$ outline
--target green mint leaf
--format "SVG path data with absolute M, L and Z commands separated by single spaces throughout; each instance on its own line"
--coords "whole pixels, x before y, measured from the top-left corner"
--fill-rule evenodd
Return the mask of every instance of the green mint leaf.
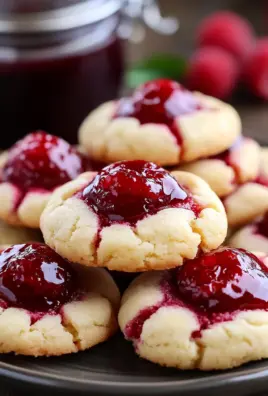
M 135 88 L 139 85 L 147 81 L 152 80 L 158 78 L 167 78 L 177 80 L 182 80 L 185 75 L 187 68 L 187 63 L 185 59 L 179 56 L 168 54 L 156 54 L 149 58 L 143 60 L 139 62 L 128 70 L 126 74 L 126 85 L 130 88 Z
M 125 77 L 126 81 L 126 86 L 133 89 L 142 84 L 148 81 L 156 79 L 161 78 L 163 77 L 163 73 L 159 70 L 149 69 L 132 69 L 127 72 Z

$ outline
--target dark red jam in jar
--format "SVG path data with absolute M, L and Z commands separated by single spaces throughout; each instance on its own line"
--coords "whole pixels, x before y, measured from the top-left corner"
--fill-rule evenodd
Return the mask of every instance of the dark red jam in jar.
M 62 137 L 72 143 L 76 142 L 77 132 L 79 125 L 91 110 L 103 102 L 115 98 L 119 89 L 123 67 L 122 50 L 121 43 L 117 35 L 117 28 L 119 23 L 121 2 L 116 0 L 86 0 L 82 1 L 74 0 L 68 1 L 44 0 L 38 2 L 31 0 L 20 0 L 16 2 L 0 3 L 0 112 L 2 129 L 1 148 L 8 147 L 31 130 L 41 129 Z

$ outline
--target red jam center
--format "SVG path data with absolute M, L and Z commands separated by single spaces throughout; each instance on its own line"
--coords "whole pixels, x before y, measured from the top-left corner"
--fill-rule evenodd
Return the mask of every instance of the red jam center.
M 257 225 L 257 233 L 258 233 L 268 238 L 268 212 L 267 212 L 262 219 Z
M 127 222 L 133 224 L 147 215 L 154 214 L 162 209 L 172 207 L 180 207 L 193 210 L 197 214 L 199 209 L 191 197 L 168 172 L 152 163 L 144 161 L 123 161 L 108 166 L 98 173 L 92 182 L 85 188 L 80 196 L 95 213 L 99 216 L 102 226 L 106 226 L 114 222 Z
M 28 244 L 15 245 L 3 251 L 0 256 L 0 298 L 9 306 L 24 308 L 32 312 L 40 312 L 52 310 L 57 310 L 65 303 L 74 298 L 75 292 L 76 279 L 70 264 L 45 244 L 37 243 L 26 243 Z
M 2 181 L 7 182 L 11 182 L 25 190 L 31 188 L 40 188 L 50 190 L 73 179 L 83 172 L 87 170 L 88 166 L 86 158 L 78 153 L 77 150 L 61 138 L 39 131 L 30 134 L 20 141 L 15 144 L 8 152 L 8 159 L 3 169 L 2 176 Z
M 178 269 L 177 276 L 178 290 L 183 299 L 195 306 L 211 313 L 216 312 L 229 312 L 237 310 L 252 309 L 268 309 L 268 271 L 264 264 L 254 255 L 242 249 L 221 248 L 206 255 L 187 262 L 184 266 Z
M 210 158 L 214 159 L 218 159 L 224 162 L 229 166 L 233 168 L 234 172 L 235 172 L 236 178 L 235 182 L 239 182 L 241 169 L 240 168 L 240 157 L 238 153 L 237 152 L 240 148 L 242 144 L 244 144 L 247 138 L 242 137 L 240 136 L 231 147 L 222 153 L 219 154 Z
M 242 249 L 233 249 L 224 247 L 195 259 L 187 261 L 183 266 L 177 269 L 165 272 L 161 282 L 162 300 L 155 305 L 144 308 L 128 323 L 125 329 L 125 333 L 128 338 L 137 341 L 140 339 L 144 323 L 156 312 L 163 307 L 184 307 L 194 312 L 199 322 L 200 329 L 192 333 L 192 338 L 200 338 L 202 330 L 208 328 L 215 323 L 232 320 L 236 312 L 247 310 L 261 309 L 268 310 L 268 272 L 266 266 L 254 255 Z
M 262 170 L 262 165 L 260 171 L 260 172 L 258 176 L 257 177 L 254 182 L 264 186 L 267 187 L 268 187 L 268 176 L 266 172 L 264 172 L 263 168 Z
M 182 145 L 182 138 L 179 130 L 175 122 L 175 118 L 182 115 L 190 114 L 201 109 L 202 107 L 193 94 L 178 83 L 174 81 L 162 79 L 162 80 L 149 81 L 135 90 L 131 98 L 124 98 L 120 100 L 114 117 L 134 117 L 139 120 L 141 124 L 154 123 L 167 125 L 176 138 L 179 145 Z

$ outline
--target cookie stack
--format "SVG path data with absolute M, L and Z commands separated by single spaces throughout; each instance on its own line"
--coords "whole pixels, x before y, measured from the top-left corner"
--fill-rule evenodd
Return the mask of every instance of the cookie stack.
M 262 146 L 260 156 L 261 160 L 260 165 L 260 170 L 258 178 L 255 181 L 253 188 L 256 189 L 256 183 L 257 181 L 259 194 L 257 194 L 257 191 L 251 193 L 250 199 L 247 208 L 250 214 L 255 211 L 254 207 L 260 208 L 261 206 L 264 210 L 258 210 L 257 216 L 250 216 L 246 224 L 244 223 L 242 228 L 236 231 L 233 236 L 229 241 L 229 245 L 231 246 L 248 249 L 252 251 L 261 251 L 268 254 L 268 212 L 266 194 L 265 186 L 268 186 L 268 148 Z M 261 195 L 260 193 L 260 185 L 263 187 Z
M 104 269 L 76 267 L 60 256 L 48 246 L 41 242 L 40 231 L 40 215 L 56 188 L 77 177 L 83 172 L 90 168 L 90 161 L 64 140 L 40 131 L 28 135 L 3 154 L 1 160 L 1 172 L 0 195 L 1 199 L 0 216 L 3 225 L 0 235 L 1 244 L 0 267 L 0 353 L 13 352 L 26 355 L 43 356 L 61 355 L 87 349 L 109 338 L 118 329 L 117 316 L 120 300 L 120 293 L 113 279 Z M 8 244 L 16 244 L 10 247 L 4 246 Z
M 176 82 L 164 79 L 147 83 L 136 90 L 131 97 L 104 104 L 88 116 L 79 130 L 80 150 L 75 149 L 61 139 L 43 132 L 31 133 L 9 150 L 2 163 L 0 194 L 3 204 L 0 210 L 0 218 L 12 224 L 40 228 L 46 244 L 28 243 L 7 248 L 0 256 L 0 351 L 36 355 L 58 355 L 86 349 L 109 338 L 117 328 L 117 319 L 125 338 L 133 342 L 136 352 L 142 357 L 165 366 L 187 369 L 198 368 L 204 370 L 231 368 L 252 360 L 268 357 L 266 334 L 268 327 L 268 259 L 264 253 L 253 254 L 242 249 L 222 247 L 227 234 L 228 220 L 233 228 L 266 211 L 264 204 L 268 190 L 268 170 L 260 166 L 260 149 L 257 143 L 241 136 L 241 121 L 234 108 L 216 99 L 188 91 Z M 119 313 L 119 291 L 111 275 L 115 272 L 137 275 L 122 297 Z M 263 194 L 256 204 L 248 203 L 257 190 Z

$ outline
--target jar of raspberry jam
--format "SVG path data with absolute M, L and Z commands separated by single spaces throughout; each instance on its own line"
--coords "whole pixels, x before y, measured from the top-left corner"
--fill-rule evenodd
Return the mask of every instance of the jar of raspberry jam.
M 91 110 L 103 102 L 117 97 L 123 70 L 123 58 L 121 42 L 117 34 L 122 4 L 121 0 L 12 0 L 0 2 L 0 106 L 1 132 L 0 148 L 6 148 L 26 134 L 34 130 L 42 129 L 52 134 L 61 136 L 72 143 L 76 142 L 77 130 L 81 122 Z

